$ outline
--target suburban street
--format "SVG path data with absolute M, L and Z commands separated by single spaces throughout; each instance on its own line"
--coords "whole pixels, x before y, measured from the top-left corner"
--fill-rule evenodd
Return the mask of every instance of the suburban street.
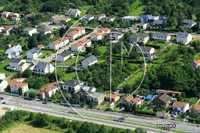
M 58 104 L 50 103 L 46 104 L 42 104 L 42 101 L 37 101 L 33 100 L 33 101 L 24 100 L 21 98 L 16 97 L 7 95 L 3 95 L 3 96 L 7 102 L 7 105 L 11 106 L 15 105 L 15 109 L 21 109 L 31 111 L 40 112 L 49 114 L 58 115 L 63 117 L 64 116 L 68 118 L 75 119 L 81 119 L 85 121 L 86 119 L 82 119 L 80 116 L 68 113 L 63 113 L 57 111 L 65 111 L 70 112 L 68 111 L 73 111 L 70 107 L 66 107 Z M 189 123 L 177 121 L 165 119 L 159 119 L 157 118 L 140 116 L 130 115 L 130 117 L 125 119 L 127 122 L 131 122 L 144 124 L 156 126 L 156 124 L 176 124 L 176 129 L 185 131 L 198 133 L 200 129 L 196 124 Z M 113 119 L 117 119 L 123 116 L 124 114 L 125 113 L 109 112 L 96 110 L 81 108 L 75 108 L 76 111 L 80 113 L 80 114 L 93 116 L 106 118 Z M 110 121 L 88 117 L 87 118 L 87 120 L 97 123 L 102 122 L 107 125 L 111 124 L 112 126 L 116 126 L 116 122 L 118 127 L 120 126 L 132 129 L 136 128 L 139 126 L 129 124 L 111 121 Z M 165 131 L 160 131 L 156 129 L 147 128 L 143 127 L 145 129 L 149 131 L 158 132 L 163 132 Z

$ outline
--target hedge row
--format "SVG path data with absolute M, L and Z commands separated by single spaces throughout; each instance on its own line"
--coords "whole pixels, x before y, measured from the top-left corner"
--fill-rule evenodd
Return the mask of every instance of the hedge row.
M 188 121 L 194 123 L 192 122 L 200 123 L 200 119 L 190 118 L 188 118 Z
M 140 110 L 137 110 L 137 114 L 141 114 L 148 115 L 156 116 L 156 113 L 155 112 L 151 112 L 143 110 L 144 111 Z

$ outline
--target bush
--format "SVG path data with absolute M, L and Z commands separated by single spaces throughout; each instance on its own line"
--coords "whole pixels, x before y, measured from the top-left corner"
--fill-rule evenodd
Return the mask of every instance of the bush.
M 137 113 L 147 115 L 151 115 L 156 116 L 156 113 L 155 112 L 151 112 L 146 110 L 142 111 L 143 110 L 138 110 Z

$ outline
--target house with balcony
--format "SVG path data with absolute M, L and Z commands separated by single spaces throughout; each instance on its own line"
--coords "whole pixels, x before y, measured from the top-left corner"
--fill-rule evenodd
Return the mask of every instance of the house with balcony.
M 48 73 L 52 73 L 53 72 L 55 68 L 51 63 L 47 62 L 38 61 L 37 65 L 35 65 L 32 71 L 32 73 L 38 76 L 43 76 Z
M 138 54 L 143 55 L 144 53 L 144 56 L 148 57 L 149 55 L 153 55 L 155 53 L 155 49 L 153 47 L 143 46 L 138 46 L 136 50 L 138 53 Z
M 74 30 L 78 31 L 79 36 L 85 35 L 85 28 L 83 27 L 79 27 Z
M 189 111 L 189 103 L 183 102 L 174 102 L 172 106 L 173 107 L 172 114 L 176 114 L 174 115 L 180 114 L 184 114 L 188 109 Z
M 96 56 L 92 55 L 93 56 L 90 56 L 86 58 L 82 61 L 82 67 L 84 68 L 88 68 L 88 66 L 95 65 L 93 64 L 97 63 L 98 59 L 97 60 Z
M 142 33 L 138 33 L 129 37 L 129 41 L 130 45 L 135 45 L 139 43 L 144 44 L 146 44 L 147 43 L 149 39 L 149 35 L 147 35 Z
M 191 105 L 189 109 L 190 114 L 193 107 L 195 111 L 197 114 L 200 114 L 200 105 Z
M 145 30 L 147 29 L 147 23 L 139 23 L 138 22 L 137 27 L 142 29 Z
M 51 83 L 51 84 L 44 87 L 40 89 L 39 96 L 43 99 L 48 98 L 46 97 L 51 97 L 53 93 L 54 95 L 58 90 L 58 88 L 56 84 L 57 83 Z
M 7 49 L 4 55 L 4 56 L 8 58 L 12 58 L 19 57 L 21 52 L 22 52 L 22 47 L 19 45 L 17 45 L 11 48 Z
M 22 32 L 26 34 L 26 36 L 32 36 L 32 35 L 37 33 L 37 29 L 29 27 L 24 28 L 22 31 L 24 31 Z
M 1 14 L 2 17 L 7 18 L 9 17 L 10 12 L 6 11 L 3 11 Z
M 42 56 L 42 50 L 40 48 L 36 47 L 34 48 L 33 48 L 26 53 L 28 59 L 35 59 L 38 58 L 41 54 Z
M 27 92 L 29 90 L 28 83 L 24 83 L 25 78 L 15 78 L 13 79 L 12 80 L 10 86 L 10 91 L 13 93 L 19 93 L 19 88 L 23 89 L 22 90 L 22 93 Z
M 63 89 L 64 91 L 72 93 L 73 92 L 78 92 L 82 89 L 80 88 L 84 86 L 84 82 L 80 81 L 80 82 L 77 80 L 70 80 L 64 83 L 63 84 Z
M 192 41 L 192 35 L 190 33 L 182 32 L 178 32 L 176 38 L 176 42 L 183 45 L 187 45 L 188 43 Z
M 158 96 L 153 99 L 153 103 L 156 107 L 160 107 L 164 106 L 167 107 L 171 102 L 172 97 L 171 97 L 166 94 L 162 94 L 161 96 Z
M 11 58 L 11 60 L 9 62 L 9 67 L 8 65 L 7 69 L 15 71 L 19 71 L 22 72 L 30 66 L 28 65 L 30 64 L 26 63 L 26 60 L 19 58 Z
M 64 62 L 68 59 L 74 57 L 74 53 L 73 53 L 69 50 L 67 51 L 65 51 L 60 54 L 57 55 L 56 60 L 58 62 Z
M 93 18 L 96 20 L 100 20 L 105 17 L 107 16 L 104 14 L 100 14 L 98 15 L 97 15 Z
M 94 103 L 96 105 L 100 105 L 104 100 L 106 96 L 107 95 L 99 92 L 92 92 L 94 93 L 90 93 L 87 95 L 87 99 L 90 103 Z
M 168 42 L 171 40 L 171 35 L 170 34 L 165 32 L 165 33 L 160 32 L 156 32 L 155 34 L 154 32 L 154 40 L 159 40 L 163 41 Z

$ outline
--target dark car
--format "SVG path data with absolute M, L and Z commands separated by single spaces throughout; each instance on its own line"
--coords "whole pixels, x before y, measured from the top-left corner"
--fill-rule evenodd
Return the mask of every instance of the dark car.
M 47 104 L 46 100 L 45 102 L 41 103 L 43 104 Z
M 4 99 L 2 96 L 0 99 Z

